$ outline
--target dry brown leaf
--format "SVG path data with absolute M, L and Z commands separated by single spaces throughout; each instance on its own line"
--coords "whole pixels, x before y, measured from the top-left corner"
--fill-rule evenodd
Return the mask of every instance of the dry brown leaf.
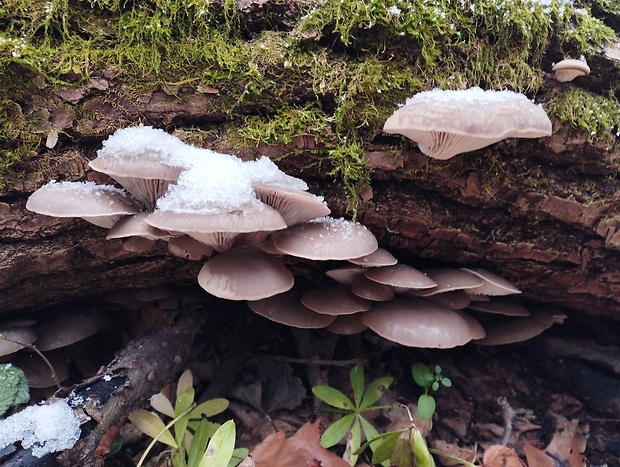
M 523 449 L 525 453 L 527 461 L 529 466 L 534 467 L 555 467 L 555 464 L 552 458 L 548 456 L 545 452 L 535 447 L 528 441 L 524 439 L 523 442 Z
M 573 467 L 581 467 L 583 464 L 583 460 L 584 456 L 579 452 L 579 445 L 574 432 L 570 435 L 565 431 L 561 433 L 556 431 L 551 442 L 545 450 L 548 456 L 552 458 L 558 462 L 562 462 L 562 465 Z
M 514 450 L 502 445 L 493 445 L 485 451 L 483 459 L 483 467 L 526 467 L 520 459 Z M 544 467 L 542 466 L 536 466 L 537 467 Z
M 346 461 L 322 447 L 319 442 L 320 433 L 318 421 L 313 424 L 308 422 L 301 427 L 295 435 L 287 439 L 282 431 L 271 435 L 253 449 L 251 455 L 254 460 L 256 467 L 306 467 L 310 466 L 317 467 L 350 467 Z
M 436 440 L 432 442 L 432 447 L 437 450 L 457 458 L 466 460 L 473 462 L 475 454 L 472 450 L 459 447 L 457 444 L 449 443 L 443 440 Z M 462 466 L 461 462 L 445 457 L 438 455 L 442 463 L 445 467 L 451 467 Z

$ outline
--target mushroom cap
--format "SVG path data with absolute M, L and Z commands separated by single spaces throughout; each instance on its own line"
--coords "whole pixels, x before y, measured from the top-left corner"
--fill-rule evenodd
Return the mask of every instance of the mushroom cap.
M 247 300 L 256 301 L 282 293 L 291 289 L 294 284 L 294 278 L 288 269 L 274 257 L 261 251 L 245 249 L 232 249 L 221 253 L 208 260 L 202 268 L 198 276 L 198 282 L 201 287 L 214 296 L 230 300 Z
M 57 182 L 53 181 L 37 189 L 29 198 L 26 204 L 28 210 L 44 215 L 56 217 L 79 217 L 100 227 L 109 228 L 117 221 L 120 216 L 136 214 L 139 210 L 124 191 L 110 185 L 98 185 L 93 182 Z
M 112 227 L 105 238 L 110 239 L 123 238 L 137 236 L 152 240 L 156 240 L 160 239 L 167 240 L 171 237 L 170 233 L 154 227 L 150 225 L 146 222 L 146 219 L 153 211 L 140 211 L 140 212 L 120 218 Z
M 365 274 L 366 268 L 359 266 L 345 266 L 333 269 L 332 269 L 325 272 L 326 275 L 333 279 L 337 282 L 343 285 L 351 285 L 356 277 Z
M 318 313 L 330 315 L 334 316 L 351 314 L 369 310 L 372 306 L 371 302 L 355 295 L 346 287 L 340 285 L 334 286 L 325 286 L 312 289 L 304 293 L 301 298 L 301 302 L 308 308 Z
M 105 314 L 102 310 L 89 308 L 82 309 L 77 308 L 69 308 L 55 313 L 47 319 L 38 322 L 33 328 L 37 335 L 37 348 L 41 351 L 47 351 L 67 346 L 84 339 L 94 334 L 103 328 L 105 324 Z
M 459 310 L 468 307 L 472 301 L 469 295 L 464 290 L 454 290 L 446 292 L 440 293 L 428 296 L 424 296 L 424 299 L 428 300 L 454 310 Z M 414 296 L 420 296 L 416 292 Z
M 504 278 L 487 270 L 479 268 L 460 268 L 465 271 L 474 275 L 482 279 L 485 282 L 480 286 L 475 288 L 471 288 L 467 290 L 468 293 L 476 295 L 481 295 L 498 296 L 514 294 L 519 294 L 522 292 L 510 282 Z
M 469 305 L 469 309 L 479 312 L 504 315 L 507 316 L 519 316 L 521 317 L 530 316 L 531 314 L 525 307 L 515 302 L 498 300 L 489 300 L 491 301 L 479 302 L 474 302 Z
M 463 345 L 471 340 L 473 335 L 468 322 L 457 312 L 421 299 L 412 297 L 399 297 L 391 301 L 378 303 L 369 311 L 363 314 L 361 318 L 362 322 L 379 335 L 389 340 L 406 346 L 426 348 L 451 348 L 456 346 Z
M 360 274 L 361 275 L 356 276 L 351 285 L 351 292 L 359 297 L 373 301 L 390 301 L 394 296 L 394 291 L 391 286 L 378 283 L 369 279 L 365 276 Z
M 0 336 L 5 336 L 0 338 L 0 356 L 8 355 L 14 353 L 32 343 L 35 341 L 37 336 L 35 331 L 29 327 L 16 325 L 17 326 L 6 327 L 0 328 Z
M 408 265 L 399 263 L 395 265 L 368 269 L 364 274 L 369 279 L 378 283 L 388 285 L 395 287 L 397 291 L 406 291 L 414 289 L 430 289 L 438 285 L 424 273 Z
M 411 98 L 386 121 L 383 131 L 392 134 L 401 134 L 418 143 L 420 150 L 430 157 L 443 160 L 448 159 L 460 153 L 476 150 L 510 137 L 534 138 L 551 135 L 552 125 L 543 108 L 533 103 L 525 95 L 509 91 L 485 91 L 475 87 L 466 90 L 444 91 L 438 89 L 419 93 Z
M 482 325 L 473 317 L 469 314 L 462 310 L 453 310 L 467 322 L 470 328 L 472 339 L 472 341 L 484 338 L 487 335 Z
M 276 248 L 286 254 L 302 258 L 317 260 L 346 260 L 370 254 L 378 248 L 378 242 L 374 235 L 364 226 L 358 223 L 346 220 L 342 218 L 336 219 L 326 217 L 278 231 L 272 234 L 273 243 Z
M 448 268 L 437 268 L 433 269 L 427 269 L 423 272 L 437 284 L 435 287 L 418 292 L 416 296 L 428 296 L 442 293 L 452 291 L 476 288 L 482 285 L 484 281 L 478 277 L 462 269 Z
M 357 334 L 367 329 L 367 326 L 363 323 L 361 319 L 363 312 L 347 315 L 338 315 L 331 324 L 327 326 L 327 330 L 335 334 L 344 335 L 350 335 Z
M 382 248 L 377 248 L 376 250 L 368 255 L 356 258 L 349 259 L 348 261 L 353 264 L 360 266 L 367 267 L 372 267 L 389 266 L 397 264 L 397 259 L 388 251 Z
M 256 301 L 248 301 L 249 308 L 256 313 L 266 318 L 279 323 L 298 328 L 309 329 L 324 328 L 334 321 L 335 317 L 330 315 L 320 314 L 304 306 L 300 300 L 300 294 L 296 291 L 291 290 L 271 297 Z
M 275 209 L 282 215 L 288 227 L 307 222 L 313 219 L 329 215 L 331 211 L 322 198 L 307 192 L 291 187 L 287 187 L 268 185 L 256 183 L 252 186 L 259 200 Z
M 126 251 L 136 253 L 141 253 L 146 252 L 152 249 L 156 245 L 156 240 L 154 240 L 138 236 L 132 236 L 123 242 L 123 249 Z
M 156 210 L 146 218 L 146 222 L 154 227 L 177 234 L 184 233 L 217 250 L 222 251 L 229 248 L 236 237 L 241 233 L 264 231 L 273 231 L 287 228 L 286 224 L 280 214 L 274 209 L 267 205 L 261 203 L 242 206 L 232 212 L 226 211 L 202 212 L 180 212 L 164 210 Z
M 211 256 L 213 252 L 213 248 L 187 235 L 181 235 L 179 236 L 174 236 L 169 239 L 167 244 L 169 252 L 175 256 L 190 260 L 201 260 L 202 258 Z
M 590 73 L 590 68 L 585 61 L 574 59 L 564 59 L 554 65 L 552 69 L 555 73 L 556 80 L 559 82 L 566 82 L 571 81 L 577 77 L 587 75 Z
M 28 353 L 20 353 L 11 359 L 11 363 L 22 370 L 24 372 L 30 388 L 45 388 L 55 386 L 56 382 L 52 376 L 50 369 L 45 361 L 36 353 L 26 352 Z M 59 383 L 67 379 L 69 375 L 68 366 L 68 358 L 62 350 L 51 351 L 44 354 L 53 368 Z
M 553 313 L 541 311 L 526 317 L 505 317 L 495 316 L 493 322 L 484 326 L 487 335 L 482 339 L 474 341 L 476 344 L 487 345 L 502 345 L 525 341 L 538 335 L 556 323 L 556 318 Z

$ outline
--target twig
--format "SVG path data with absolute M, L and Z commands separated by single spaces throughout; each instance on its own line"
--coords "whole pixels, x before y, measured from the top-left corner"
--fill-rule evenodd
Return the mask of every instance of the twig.
M 516 414 L 514 410 L 510 405 L 505 397 L 499 397 L 497 400 L 498 405 L 502 408 L 502 414 L 504 422 L 504 435 L 500 444 L 506 446 L 512 434 L 513 428 L 512 423 L 514 418 Z
M 276 360 L 289 363 L 294 363 L 308 365 L 319 365 L 332 366 L 347 367 L 358 364 L 364 364 L 367 362 L 363 359 L 355 358 L 347 360 L 336 360 L 308 359 L 294 358 L 282 356 L 271 356 Z

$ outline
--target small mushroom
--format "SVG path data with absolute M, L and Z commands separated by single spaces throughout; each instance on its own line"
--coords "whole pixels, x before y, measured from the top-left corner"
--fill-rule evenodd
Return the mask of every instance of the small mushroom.
M 376 250 L 368 255 L 363 256 L 358 258 L 354 258 L 347 260 L 351 263 L 359 266 L 368 267 L 374 267 L 389 266 L 397 264 L 397 259 L 388 251 L 383 248 L 377 248 Z
M 27 353 L 21 353 L 12 358 L 11 363 L 22 370 L 24 372 L 30 388 L 46 388 L 51 387 L 67 379 L 69 375 L 69 367 L 67 357 L 61 349 L 50 352 L 46 352 L 45 356 L 54 370 L 56 379 L 53 378 L 52 372 L 47 363 L 38 354 L 29 352 Z
M 386 339 L 406 346 L 426 348 L 450 348 L 463 345 L 473 338 L 473 334 L 469 324 L 459 313 L 421 299 L 412 297 L 400 297 L 390 301 L 376 304 L 373 309 L 363 314 L 361 318 L 362 322 L 379 335 Z
M 371 268 L 365 272 L 365 276 L 369 279 L 376 282 L 394 287 L 397 292 L 405 292 L 416 289 L 430 289 L 438 285 L 424 273 L 408 265 L 399 263 L 395 265 L 375 268 Z
M 496 299 L 484 302 L 474 302 L 469 305 L 469 309 L 479 312 L 485 313 L 498 314 L 509 316 L 518 316 L 523 317 L 532 315 L 524 306 L 514 302 Z
M 213 254 L 213 248 L 187 235 L 181 235 L 179 236 L 174 236 L 169 239 L 167 244 L 169 252 L 175 256 L 190 260 L 200 260 Z
M 4 326 L 0 328 L 0 356 L 9 355 L 33 343 L 36 339 L 36 333 L 31 328 L 26 326 L 17 325 L 15 326 Z
M 346 287 L 341 285 L 334 286 L 326 286 L 310 290 L 304 293 L 301 298 L 301 302 L 308 308 L 320 314 L 325 314 L 333 316 L 346 315 L 360 312 L 370 310 L 372 306 L 371 302 L 355 295 Z
M 485 282 L 479 287 L 467 289 L 467 293 L 474 295 L 479 295 L 498 296 L 514 294 L 519 294 L 522 292 L 510 282 L 504 278 L 487 270 L 479 268 L 461 268 L 461 269 L 478 277 Z
M 317 260 L 346 260 L 370 254 L 378 248 L 377 239 L 366 227 L 358 223 L 342 219 L 336 219 L 325 217 L 304 224 L 300 224 L 286 229 L 275 232 L 271 235 L 274 246 L 283 253 L 302 258 Z
M 359 297 L 373 301 L 390 301 L 394 296 L 394 292 L 391 286 L 378 283 L 369 279 L 363 275 L 358 275 L 353 281 L 351 285 L 351 292 Z
M 282 293 L 292 288 L 294 284 L 294 278 L 288 269 L 274 257 L 265 252 L 245 249 L 231 249 L 217 255 L 207 261 L 198 275 L 198 282 L 201 287 L 212 295 L 229 300 L 245 300 L 256 301 Z
M 426 269 L 424 272 L 430 278 L 437 283 L 437 286 L 416 293 L 417 296 L 422 296 L 426 297 L 432 295 L 439 294 L 451 291 L 471 289 L 481 286 L 484 282 L 482 279 L 462 269 L 447 268 Z
M 345 266 L 326 271 L 325 274 L 339 283 L 343 285 L 351 285 L 356 277 L 365 274 L 366 268 L 359 266 Z
M 105 228 L 111 228 L 121 216 L 136 214 L 138 209 L 124 191 L 109 185 L 98 185 L 93 182 L 57 182 L 53 181 L 37 189 L 29 198 L 26 204 L 27 209 L 36 213 L 56 217 L 79 217 L 95 225 Z
M 555 73 L 555 77 L 558 82 L 566 82 L 574 80 L 577 76 L 584 76 L 590 74 L 590 68 L 584 60 L 568 59 L 564 59 L 554 65 L 552 69 Z
M 471 301 L 471 297 L 463 290 L 454 290 L 423 297 L 424 299 L 436 303 L 454 310 L 458 310 L 463 309 L 470 305 Z
M 282 216 L 289 227 L 295 225 L 307 222 L 313 219 L 326 216 L 330 214 L 330 210 L 325 203 L 322 198 L 307 192 L 294 188 L 259 184 L 255 183 L 253 186 L 254 191 L 259 199 L 264 203 L 276 209 Z
M 300 294 L 293 290 L 264 299 L 256 301 L 248 301 L 248 305 L 252 311 L 266 318 L 279 323 L 298 328 L 309 329 L 324 328 L 334 321 L 335 317 L 324 314 L 320 314 L 304 306 L 300 300 Z
M 331 324 L 327 326 L 327 330 L 335 334 L 342 335 L 350 335 L 357 334 L 367 329 L 367 326 L 363 323 L 361 319 L 363 312 L 347 315 L 340 315 L 334 318 L 336 319 Z
M 482 339 L 474 341 L 476 344 L 485 345 L 502 345 L 525 341 L 537 336 L 557 322 L 557 317 L 551 312 L 540 311 L 526 317 L 494 317 L 493 322 L 483 325 L 487 335 Z
M 458 154 L 483 148 L 506 138 L 516 137 L 523 138 L 536 138 L 551 135 L 552 125 L 542 107 L 531 102 L 525 95 L 509 91 L 485 91 L 475 87 L 466 90 L 444 91 L 438 89 L 419 93 L 411 98 L 386 121 L 383 131 L 392 134 L 401 134 L 418 143 L 420 150 L 430 157 L 442 160 L 446 160 Z
M 102 310 L 89 308 L 76 308 L 67 308 L 49 315 L 47 319 L 39 321 L 33 328 L 37 336 L 37 349 L 41 351 L 47 351 L 67 346 L 84 339 L 94 334 L 103 328 L 105 324 L 105 314 Z

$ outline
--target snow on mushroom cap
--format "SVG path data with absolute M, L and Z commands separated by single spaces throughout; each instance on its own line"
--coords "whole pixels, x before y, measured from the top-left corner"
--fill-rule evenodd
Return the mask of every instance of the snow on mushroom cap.
M 417 142 L 422 152 L 437 159 L 447 159 L 457 154 L 479 149 L 509 137 L 522 137 L 529 138 L 549 136 L 552 130 L 551 123 L 541 106 L 531 102 L 525 95 L 506 90 L 501 91 L 485 90 L 476 87 L 465 90 L 435 90 L 418 93 L 411 98 L 386 121 L 384 128 L 385 133 L 399 133 Z

